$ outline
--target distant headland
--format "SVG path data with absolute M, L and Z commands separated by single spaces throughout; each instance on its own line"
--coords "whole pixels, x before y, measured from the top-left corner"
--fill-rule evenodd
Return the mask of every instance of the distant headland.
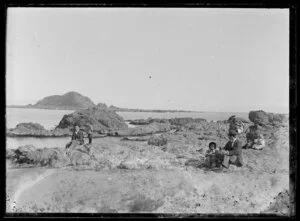
M 169 112 L 195 112 L 197 111 L 183 110 L 171 110 L 149 109 L 126 108 L 124 108 L 112 105 L 108 107 L 105 103 L 100 103 L 96 104 L 88 97 L 84 96 L 77 92 L 72 91 L 61 95 L 56 95 L 48 96 L 40 100 L 36 104 L 20 105 L 6 105 L 10 108 L 45 109 L 68 110 L 75 110 L 86 109 L 92 107 L 98 107 L 115 111 L 122 112 L 156 112 L 160 113 Z

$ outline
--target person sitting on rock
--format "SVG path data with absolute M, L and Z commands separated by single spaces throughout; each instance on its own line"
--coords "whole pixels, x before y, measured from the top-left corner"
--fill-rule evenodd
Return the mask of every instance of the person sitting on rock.
M 246 133 L 246 137 L 247 141 L 246 145 L 243 147 L 246 149 L 250 148 L 257 149 L 262 149 L 265 145 L 265 143 L 263 135 L 262 135 L 259 127 L 256 123 L 256 125 L 251 125 L 248 129 Z
M 66 146 L 66 148 L 68 148 L 73 144 L 80 145 L 84 144 L 84 138 L 82 130 L 81 132 L 79 126 L 77 125 L 75 125 L 74 131 L 72 135 L 71 142 L 69 142 Z
M 206 159 L 206 164 L 208 168 L 212 168 L 219 167 L 220 165 L 220 157 L 219 148 L 217 148 L 217 146 L 215 142 L 210 142 L 209 144 L 209 148 L 206 153 L 205 155 Z
M 229 133 L 229 140 L 226 144 L 222 151 L 222 152 L 224 156 L 223 160 L 222 165 L 227 168 L 229 167 L 229 164 L 233 164 L 240 167 L 241 166 L 243 165 L 242 146 L 242 142 L 239 140 L 237 138 L 235 133 Z
M 254 139 L 254 143 L 252 147 L 254 149 L 258 150 L 262 150 L 265 146 L 265 142 L 264 138 L 262 134 L 260 134 L 257 139 Z

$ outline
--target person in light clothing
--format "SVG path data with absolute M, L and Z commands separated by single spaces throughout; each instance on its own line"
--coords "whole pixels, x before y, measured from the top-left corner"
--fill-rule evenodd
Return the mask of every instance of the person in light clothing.
M 254 139 L 254 143 L 252 147 L 254 149 L 258 150 L 262 150 L 265 146 L 265 141 L 263 135 L 258 135 L 260 136 L 256 139 Z

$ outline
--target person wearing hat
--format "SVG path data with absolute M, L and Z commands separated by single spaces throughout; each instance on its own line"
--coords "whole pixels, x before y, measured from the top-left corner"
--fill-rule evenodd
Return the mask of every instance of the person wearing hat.
M 71 142 L 69 142 L 66 146 L 66 148 L 68 148 L 73 144 L 80 145 L 84 144 L 84 138 L 82 130 L 81 132 L 80 129 L 79 125 L 76 124 L 74 128 L 74 131 L 71 138 Z
M 241 166 L 243 165 L 242 146 L 242 142 L 236 138 L 237 134 L 235 133 L 229 133 L 229 140 L 226 144 L 222 151 L 224 158 L 222 164 L 224 167 L 228 168 L 230 163 L 240 167 Z
M 240 134 L 244 131 L 244 125 L 242 121 L 243 120 L 241 120 L 234 115 L 232 116 L 228 119 L 229 125 L 229 133 L 233 133 Z

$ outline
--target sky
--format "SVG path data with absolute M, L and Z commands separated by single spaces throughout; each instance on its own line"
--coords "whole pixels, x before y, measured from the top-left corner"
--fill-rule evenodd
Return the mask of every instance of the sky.
M 178 109 L 204 111 L 246 112 L 261 109 L 269 112 L 288 113 L 289 109 L 289 9 L 176 8 L 9 8 L 7 15 L 6 54 L 6 104 L 32 104 L 46 96 L 61 95 L 70 91 L 75 91 L 92 99 L 96 104 L 100 102 L 121 107 L 153 109 Z

